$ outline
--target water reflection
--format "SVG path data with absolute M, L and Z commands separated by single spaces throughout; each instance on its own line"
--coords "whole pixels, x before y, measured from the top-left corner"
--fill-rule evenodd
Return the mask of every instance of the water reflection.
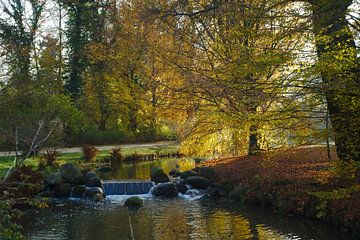
M 74 203 L 43 210 L 36 213 L 28 213 L 23 220 L 27 238 L 36 240 L 47 239 L 62 240 L 69 239 L 106 240 L 115 240 L 129 239 L 129 213 L 131 218 L 136 240 L 216 240 L 221 239 L 242 240 L 255 239 L 260 240 L 311 239 L 344 240 L 348 238 L 325 224 L 314 221 L 279 216 L 268 210 L 251 207 L 247 207 L 231 203 L 217 203 L 213 201 L 192 201 L 178 197 L 173 199 L 152 198 L 149 194 L 145 199 L 144 206 L 136 212 L 129 212 L 123 205 L 123 199 L 102 205 L 85 205 L 81 203 Z M 160 167 L 167 173 L 178 165 L 182 171 L 196 167 L 193 159 L 170 159 L 143 163 L 123 165 L 117 174 L 110 174 L 106 178 L 125 179 L 149 179 L 151 168 L 155 166 Z
M 183 171 L 193 169 L 196 165 L 194 160 L 190 158 L 169 158 L 163 159 L 157 161 L 145 162 L 141 162 L 134 164 L 124 164 L 119 168 L 117 172 L 113 173 L 101 174 L 101 177 L 105 179 L 149 179 L 151 170 L 154 167 L 159 167 L 163 169 L 165 173 L 167 173 L 174 169 L 178 165 L 180 171 Z
M 136 240 L 181 240 L 185 239 L 202 240 L 212 240 L 223 239 L 240 240 L 255 239 L 264 240 L 305 239 L 316 239 L 341 240 L 347 238 L 324 224 L 309 220 L 307 225 L 303 224 L 304 220 L 286 217 L 281 217 L 263 209 L 235 208 L 231 210 L 232 204 L 220 205 L 214 205 L 199 201 L 190 201 L 179 199 L 169 199 L 147 198 L 144 205 L 138 212 L 129 212 Z M 122 205 L 114 204 L 107 204 L 100 206 L 69 205 L 46 210 L 27 216 L 24 221 L 28 239 L 87 239 L 91 240 L 106 239 L 128 239 L 129 235 L 128 211 Z

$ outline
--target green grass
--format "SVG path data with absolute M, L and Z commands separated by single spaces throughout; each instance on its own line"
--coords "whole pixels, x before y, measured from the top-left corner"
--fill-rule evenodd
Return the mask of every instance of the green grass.
M 0 178 L 4 177 L 7 172 L 13 164 L 14 158 L 15 157 L 0 157 Z M 30 158 L 25 161 L 25 165 L 28 166 L 37 167 L 39 162 L 39 159 L 37 158 Z
M 121 151 L 124 157 L 129 156 L 135 153 L 140 154 L 153 154 L 157 153 L 162 154 L 166 154 L 178 151 L 180 146 L 173 144 L 171 145 L 163 146 L 145 147 L 135 148 L 137 147 L 131 148 L 122 148 Z M 83 163 L 83 155 L 82 151 L 77 153 L 65 153 L 60 155 L 57 159 L 57 164 L 61 165 L 68 162 L 78 165 Z M 14 157 L 0 157 L 0 178 L 4 177 L 9 168 L 11 167 L 14 159 Z M 25 161 L 25 165 L 34 167 L 35 168 L 37 167 L 40 161 L 40 157 L 36 157 L 34 158 L 30 158 Z M 96 157 L 95 162 L 109 155 L 110 151 L 99 151 Z

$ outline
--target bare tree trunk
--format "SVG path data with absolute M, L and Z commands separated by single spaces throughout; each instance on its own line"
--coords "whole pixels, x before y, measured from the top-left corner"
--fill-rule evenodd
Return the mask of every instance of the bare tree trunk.
M 14 164 L 9 170 L 6 174 L 2 181 L 2 182 L 6 182 L 15 170 L 22 166 L 26 159 L 28 159 L 32 154 L 36 152 L 36 149 L 38 149 L 40 145 L 46 142 L 50 137 L 53 133 L 57 126 L 57 122 L 53 122 L 55 123 L 43 139 L 39 139 L 40 134 L 43 129 L 45 122 L 45 115 L 39 122 L 38 128 L 33 138 L 28 150 L 26 154 L 24 155 L 19 159 L 15 156 Z M 15 136 L 16 146 L 16 156 L 18 152 L 18 138 L 19 140 L 18 132 L 18 128 L 16 128 Z

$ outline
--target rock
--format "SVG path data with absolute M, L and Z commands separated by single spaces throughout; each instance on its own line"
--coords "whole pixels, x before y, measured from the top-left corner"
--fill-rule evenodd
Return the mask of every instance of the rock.
M 83 183 L 83 177 L 79 169 L 72 164 L 70 163 L 65 163 L 67 164 L 63 164 L 60 168 L 60 172 L 63 179 L 70 183 L 74 185 L 79 185 Z
M 55 187 L 54 192 L 55 197 L 68 197 L 70 195 L 71 191 L 71 185 L 69 183 L 65 183 L 59 186 Z
M 210 186 L 210 182 L 207 178 L 196 176 L 190 176 L 192 177 L 188 177 L 186 181 L 187 181 L 187 185 L 188 184 L 195 188 L 200 189 L 206 189 Z
M 160 196 L 171 197 L 175 197 L 178 195 L 178 191 L 173 183 L 160 183 L 153 188 L 151 192 L 154 196 Z
M 187 184 L 181 183 L 176 183 L 175 186 L 180 193 L 185 194 L 186 194 L 186 192 L 190 189 L 185 185 Z
M 155 182 L 156 183 L 160 183 L 169 182 L 170 180 L 168 176 L 164 173 L 162 169 L 156 167 L 151 170 L 151 181 Z
M 208 190 L 208 195 L 211 197 L 226 197 L 228 194 L 229 193 L 225 190 L 219 187 L 209 187 Z
M 101 194 L 104 198 L 105 196 L 105 195 L 103 191 L 100 187 L 86 187 L 85 193 L 85 197 L 92 199 L 93 199 L 93 197 L 97 194 Z
M 198 176 L 198 173 L 194 171 L 190 170 L 186 171 L 185 171 L 180 174 L 180 178 L 183 179 L 187 179 L 188 177 L 197 176 Z
M 199 176 L 203 177 L 208 179 L 209 181 L 214 182 L 217 180 L 217 175 L 216 171 L 213 168 L 209 167 L 199 167 L 195 169 Z
M 127 198 L 124 204 L 127 208 L 140 208 L 143 204 L 143 199 L 139 197 L 135 196 Z
M 46 175 L 45 181 L 46 185 L 52 190 L 56 187 L 62 185 L 63 183 L 64 182 L 62 177 L 60 173 L 54 173 L 52 174 L 51 174 L 47 176 Z
M 175 177 L 179 177 L 181 174 L 178 170 L 174 169 L 170 171 L 169 174 L 170 176 Z
M 52 191 L 43 191 L 39 193 L 38 196 L 39 197 L 47 198 L 51 198 L 54 197 L 54 192 Z
M 96 170 L 100 172 L 102 173 L 106 173 L 111 172 L 113 171 L 112 167 L 108 166 L 102 166 L 98 169 Z
M 96 202 L 100 202 L 104 201 L 104 198 L 102 194 L 98 193 L 96 193 L 92 198 L 93 201 Z
M 73 187 L 71 192 L 71 196 L 77 198 L 81 198 L 83 197 L 86 190 L 86 187 L 83 185 L 78 185 L 74 187 Z
M 87 173 L 86 173 L 84 177 L 84 182 L 86 187 L 100 187 L 101 189 L 102 185 L 101 180 L 95 172 L 91 171 Z

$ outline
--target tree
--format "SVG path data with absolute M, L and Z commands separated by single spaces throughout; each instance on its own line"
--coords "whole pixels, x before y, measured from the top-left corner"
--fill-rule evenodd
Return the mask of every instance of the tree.
M 351 160 L 360 161 L 360 104 L 359 100 L 360 88 L 360 63 L 355 43 L 353 34 L 346 19 L 347 11 L 352 2 L 351 0 L 338 1 L 336 0 L 310 0 L 313 17 L 314 32 L 316 36 L 316 44 L 317 54 L 319 58 L 319 70 L 324 86 L 324 94 L 326 98 L 330 117 L 333 128 L 335 141 L 338 154 L 341 159 L 346 161 Z
M 249 155 L 258 149 L 262 136 L 258 136 L 262 127 L 276 117 L 283 120 L 284 126 L 292 106 L 292 114 L 296 115 L 296 108 L 299 108 L 299 93 L 291 89 L 300 76 L 294 74 L 296 52 L 304 43 L 300 41 L 295 41 L 299 30 L 308 25 L 301 18 L 291 14 L 299 9 L 287 9 L 276 3 L 281 1 L 232 1 L 222 2 L 215 1 L 207 3 L 177 2 L 163 6 L 159 3 L 148 10 L 158 14 L 164 22 L 158 24 L 163 32 L 173 35 L 173 39 L 176 43 L 168 47 L 164 44 L 156 49 L 166 48 L 157 52 L 164 60 L 173 64 L 170 68 L 176 68 L 181 76 L 176 84 L 175 81 L 163 82 L 168 89 L 172 89 L 173 99 L 171 106 L 181 107 L 178 98 L 188 99 L 182 114 L 186 114 L 190 117 L 186 119 L 183 125 L 194 130 L 187 129 L 185 136 L 191 136 L 191 133 L 202 132 L 205 136 L 213 133 L 223 134 L 221 128 L 234 132 L 233 136 L 238 136 L 239 132 L 248 136 Z M 221 139 L 235 139 L 230 135 Z M 243 144 L 242 137 L 235 137 Z M 286 106 L 288 111 L 281 111 Z
M 31 80 L 31 76 L 30 72 L 31 68 L 31 53 L 33 48 L 35 35 L 39 26 L 39 22 L 42 12 L 44 4 L 38 0 L 24 1 L 17 0 L 0 1 L 2 6 L 5 18 L 0 18 L 0 40 L 4 47 L 7 60 L 9 67 L 10 83 L 19 90 L 23 88 L 25 84 L 29 84 Z M 31 8 L 31 12 L 29 13 L 25 12 L 25 4 L 30 4 Z

